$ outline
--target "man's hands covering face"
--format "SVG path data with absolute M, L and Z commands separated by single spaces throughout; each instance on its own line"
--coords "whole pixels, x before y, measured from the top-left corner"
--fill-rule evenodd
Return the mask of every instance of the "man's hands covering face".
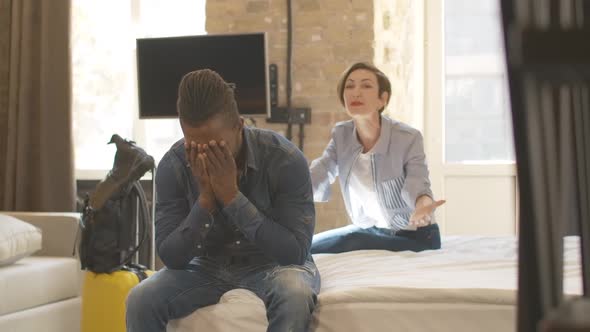
M 215 199 L 224 206 L 229 204 L 235 197 L 238 191 L 237 180 L 237 167 L 233 156 L 225 141 L 210 141 L 208 145 L 203 145 L 202 153 L 199 153 L 199 158 L 205 166 Z
M 231 152 L 227 145 L 224 141 L 217 142 L 212 140 L 207 144 L 198 144 L 193 141 L 189 144 L 185 143 L 185 152 L 191 168 L 192 174 L 198 184 L 200 193 L 199 198 L 199 204 L 210 211 L 215 209 L 216 200 L 225 206 L 231 202 L 235 197 L 238 191 L 237 180 L 237 169 L 235 161 Z
M 190 166 L 192 174 L 199 187 L 199 193 L 198 202 L 201 207 L 206 209 L 210 212 L 214 211 L 216 206 L 214 193 L 211 184 L 209 175 L 203 158 L 199 157 L 204 153 L 203 146 L 204 146 L 193 141 L 189 144 L 185 142 L 185 154 Z

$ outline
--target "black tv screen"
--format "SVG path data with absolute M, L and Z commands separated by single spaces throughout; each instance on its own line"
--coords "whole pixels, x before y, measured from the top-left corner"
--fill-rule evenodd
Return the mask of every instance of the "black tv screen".
M 238 107 L 241 115 L 261 115 L 270 116 L 270 106 L 265 33 L 257 33 L 222 35 L 206 35 L 160 38 L 147 38 L 137 39 L 137 66 L 139 105 L 139 115 L 141 119 L 152 118 L 166 118 L 177 117 L 176 104 L 179 82 L 186 73 L 199 69 L 209 68 L 219 73 L 226 82 L 235 84 L 235 94 Z

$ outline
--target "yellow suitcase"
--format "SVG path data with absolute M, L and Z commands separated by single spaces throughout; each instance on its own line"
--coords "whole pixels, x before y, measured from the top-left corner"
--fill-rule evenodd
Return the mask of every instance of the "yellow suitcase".
M 139 267 L 126 267 L 123 269 L 109 274 L 105 273 L 95 273 L 88 270 L 85 274 L 82 295 L 82 309 L 81 332 L 126 332 L 125 315 L 125 305 L 126 299 L 131 289 L 140 282 L 155 272 Z

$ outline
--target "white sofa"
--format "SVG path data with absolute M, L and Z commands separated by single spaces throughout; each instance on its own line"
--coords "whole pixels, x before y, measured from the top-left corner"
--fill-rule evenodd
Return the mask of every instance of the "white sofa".
M 36 331 L 51 332 L 75 332 L 80 330 L 81 296 L 80 298 L 81 275 L 79 262 L 72 254 L 77 229 L 79 214 L 75 213 L 43 213 L 21 212 L 0 212 L 0 214 L 9 215 L 36 226 L 42 230 L 42 249 L 31 256 L 19 260 L 12 264 L 0 267 L 0 332 L 32 332 Z

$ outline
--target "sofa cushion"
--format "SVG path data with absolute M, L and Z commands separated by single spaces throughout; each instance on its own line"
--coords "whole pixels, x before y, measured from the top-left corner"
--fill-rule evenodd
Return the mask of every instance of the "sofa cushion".
M 27 331 L 28 332 L 80 332 L 81 316 L 81 297 L 70 299 L 28 309 L 0 316 L 0 331 L 7 332 Z
M 0 266 L 9 265 L 41 249 L 42 241 L 42 234 L 40 229 L 30 224 L 8 215 L 0 214 Z
M 0 315 L 14 312 L 78 296 L 80 292 L 80 285 L 81 275 L 78 262 L 75 258 L 31 256 L 20 260 L 13 264 L 0 268 Z

